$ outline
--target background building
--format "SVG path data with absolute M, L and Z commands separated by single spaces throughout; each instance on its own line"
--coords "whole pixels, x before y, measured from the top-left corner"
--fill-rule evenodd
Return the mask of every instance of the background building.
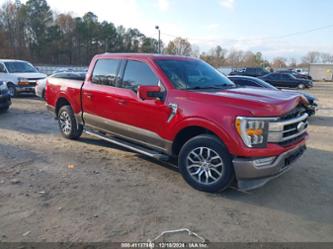
M 333 64 L 310 64 L 309 70 L 309 74 L 312 76 L 313 80 L 320 80 L 333 81 Z

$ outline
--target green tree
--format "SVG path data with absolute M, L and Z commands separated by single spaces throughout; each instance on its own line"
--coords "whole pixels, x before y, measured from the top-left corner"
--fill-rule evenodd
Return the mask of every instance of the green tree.
M 142 43 L 140 48 L 140 52 L 149 53 L 157 53 L 158 51 L 158 41 L 156 39 L 148 37 L 143 37 L 142 39 Z
M 46 40 L 47 36 L 48 28 L 53 23 L 52 12 L 49 6 L 45 0 L 28 0 L 26 4 L 26 10 L 28 26 L 27 30 L 28 38 L 30 42 L 30 48 L 32 52 L 32 56 L 35 58 L 37 57 L 42 58 L 45 53 L 44 53 L 48 46 L 47 45 Z

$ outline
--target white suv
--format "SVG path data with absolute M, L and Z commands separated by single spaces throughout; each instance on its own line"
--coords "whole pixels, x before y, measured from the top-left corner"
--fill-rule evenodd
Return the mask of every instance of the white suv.
M 47 77 L 47 75 L 41 73 L 30 63 L 25 61 L 17 60 L 11 60 L 3 59 L 5 60 L 0 59 L 0 81 L 4 81 L 7 82 L 7 86 L 9 91 L 9 94 L 13 97 L 17 96 L 20 92 L 29 92 L 33 93 L 35 85 L 36 85 L 36 81 Z

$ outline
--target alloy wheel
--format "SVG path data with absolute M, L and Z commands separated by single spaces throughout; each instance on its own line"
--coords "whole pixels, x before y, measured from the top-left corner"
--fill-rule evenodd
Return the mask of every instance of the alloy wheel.
M 72 130 L 72 124 L 71 119 L 68 113 L 64 111 L 64 112 L 61 113 L 59 117 L 59 121 L 61 130 L 62 130 L 65 135 L 70 135 L 70 134 Z
M 197 182 L 201 184 L 208 185 L 213 184 L 217 182 L 221 179 L 223 175 L 224 167 L 223 161 L 220 155 L 215 151 L 207 147 L 199 147 L 192 150 L 188 155 L 186 159 L 186 167 L 191 177 Z

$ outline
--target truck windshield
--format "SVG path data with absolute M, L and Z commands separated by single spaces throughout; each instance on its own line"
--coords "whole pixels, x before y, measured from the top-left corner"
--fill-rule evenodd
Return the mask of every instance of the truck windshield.
M 10 74 L 11 73 L 34 73 L 38 72 L 33 66 L 28 63 L 24 62 L 6 62 L 4 63 L 6 67 Z
M 195 90 L 196 89 L 218 89 L 231 88 L 235 87 L 234 83 L 233 83 L 226 77 L 211 66 L 203 61 L 197 60 L 173 60 L 157 60 L 156 62 L 176 88 L 179 89 Z

